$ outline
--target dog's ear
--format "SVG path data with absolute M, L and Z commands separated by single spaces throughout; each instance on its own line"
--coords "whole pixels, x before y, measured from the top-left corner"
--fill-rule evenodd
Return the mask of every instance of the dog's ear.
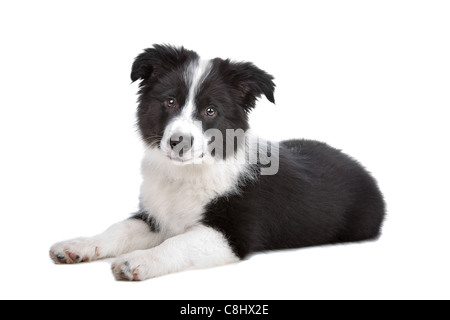
M 232 83 L 242 96 L 244 103 L 244 107 L 248 112 L 255 107 L 256 101 L 263 93 L 270 102 L 275 103 L 274 93 L 276 85 L 273 81 L 275 77 L 260 69 L 253 64 L 248 62 L 231 62 L 227 59 L 224 63 L 228 64 L 228 73 L 231 77 L 231 81 Z
M 134 82 L 140 79 L 142 80 L 141 85 L 145 84 L 150 80 L 155 79 L 162 74 L 174 69 L 184 63 L 190 58 L 197 56 L 195 52 L 187 50 L 183 47 L 179 48 L 167 45 L 160 45 L 156 44 L 151 48 L 145 49 L 144 52 L 137 56 L 132 66 L 131 79 Z

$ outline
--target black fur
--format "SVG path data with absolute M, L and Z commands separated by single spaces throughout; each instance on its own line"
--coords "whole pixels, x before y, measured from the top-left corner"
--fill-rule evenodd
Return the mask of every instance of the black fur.
M 358 162 L 338 150 L 320 142 L 304 140 L 289 140 L 280 144 L 279 172 L 275 175 L 261 175 L 254 181 L 241 182 L 241 193 L 219 197 L 207 205 L 202 222 L 224 233 L 237 256 L 243 258 L 252 252 L 366 240 L 376 238 L 379 234 L 385 211 L 384 200 L 375 180 Z M 203 129 L 216 128 L 225 133 L 226 129 L 249 129 L 247 113 L 254 108 L 256 101 L 263 94 L 269 101 L 275 102 L 273 77 L 250 63 L 238 63 L 217 58 L 212 61 L 212 68 L 196 95 L 197 115 L 203 124 Z M 133 81 L 141 79 L 140 100 L 138 111 L 138 124 L 144 140 L 150 144 L 158 142 L 167 124 L 177 111 L 167 110 L 163 105 L 166 98 L 174 97 L 181 109 L 186 100 L 189 86 L 182 71 L 186 64 L 198 58 L 197 53 L 185 49 L 157 45 L 138 56 L 134 62 L 131 77 Z M 204 107 L 213 104 L 220 111 L 215 119 L 205 119 L 202 115 Z M 153 231 L 158 231 L 158 225 L 145 212 L 134 216 L 148 222 Z
M 212 61 L 212 69 L 202 84 L 195 101 L 198 108 L 197 113 L 198 120 L 202 121 L 204 130 L 215 128 L 220 130 L 225 138 L 226 129 L 239 128 L 245 131 L 249 129 L 248 120 L 248 114 L 255 106 L 257 98 L 264 94 L 270 102 L 275 102 L 274 95 L 275 86 L 272 76 L 248 62 L 234 62 L 217 58 Z M 190 63 L 199 57 L 195 52 L 181 48 L 177 48 L 169 46 L 153 45 L 155 47 L 147 49 L 136 58 L 132 68 L 131 76 L 132 82 L 141 79 L 139 95 L 139 103 L 137 115 L 139 128 L 143 139 L 149 144 L 159 143 L 167 124 L 180 110 L 173 111 L 164 107 L 164 102 L 169 98 L 175 98 L 182 109 L 186 101 L 190 84 L 187 82 L 182 70 Z M 204 110 L 208 105 L 213 105 L 219 110 L 219 116 L 213 119 L 207 119 L 203 116 Z M 224 155 L 226 158 L 226 140 L 224 139 Z
M 385 211 L 384 201 L 375 181 L 361 165 L 340 151 L 320 142 L 304 140 L 290 140 L 282 143 L 280 147 L 280 171 L 274 176 L 261 176 L 255 182 L 242 185 L 242 194 L 220 198 L 209 204 L 204 219 L 204 223 L 224 233 L 237 256 L 243 258 L 252 252 L 347 242 L 366 240 L 376 238 L 379 234 Z
M 151 232 L 160 232 L 160 229 L 159 225 L 154 217 L 150 215 L 146 212 L 141 210 L 137 213 L 133 215 L 130 219 L 136 219 L 144 221 L 149 227 Z
M 164 107 L 165 101 L 169 98 L 176 98 L 180 105 L 184 105 L 188 93 L 189 83 L 186 83 L 181 68 L 199 57 L 195 52 L 181 48 L 176 48 L 171 46 L 157 45 L 153 45 L 155 47 L 147 49 L 135 59 L 132 67 L 131 78 L 133 82 L 140 79 L 139 104 L 137 113 L 138 125 L 143 139 L 149 144 L 159 143 L 167 124 L 176 113 Z

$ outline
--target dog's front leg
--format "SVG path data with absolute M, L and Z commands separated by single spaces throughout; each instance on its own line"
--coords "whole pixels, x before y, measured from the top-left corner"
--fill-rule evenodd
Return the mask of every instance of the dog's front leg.
M 159 245 L 165 239 L 158 229 L 146 214 L 140 213 L 131 218 L 113 225 L 104 232 L 93 237 L 82 237 L 57 243 L 50 248 L 50 257 L 58 264 L 69 264 L 92 261 L 105 258 L 116 257 L 135 250 L 146 249 Z
M 117 280 L 143 280 L 189 269 L 210 267 L 222 265 L 238 261 L 239 259 L 233 252 L 223 234 L 209 227 L 199 225 L 189 229 L 187 232 L 168 239 L 158 246 L 148 250 L 141 250 L 126 254 L 116 259 L 111 267 L 114 275 Z

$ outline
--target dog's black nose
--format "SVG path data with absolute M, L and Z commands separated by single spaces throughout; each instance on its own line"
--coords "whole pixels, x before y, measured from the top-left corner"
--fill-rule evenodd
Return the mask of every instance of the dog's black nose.
M 171 149 L 173 149 L 182 142 L 181 148 L 184 149 L 188 150 L 192 147 L 194 139 L 194 137 L 190 135 L 185 135 L 178 133 L 174 133 L 170 138 L 169 144 L 170 144 Z

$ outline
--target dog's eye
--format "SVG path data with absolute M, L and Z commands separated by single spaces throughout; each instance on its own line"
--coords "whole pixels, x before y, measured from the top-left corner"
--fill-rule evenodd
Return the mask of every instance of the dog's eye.
M 210 106 L 206 108 L 205 112 L 208 117 L 215 117 L 217 115 L 217 111 L 216 110 L 213 106 Z
M 168 98 L 170 99 L 167 99 L 165 103 L 166 107 L 171 108 L 172 108 L 172 109 L 177 107 L 177 103 L 176 99 L 172 98 Z

